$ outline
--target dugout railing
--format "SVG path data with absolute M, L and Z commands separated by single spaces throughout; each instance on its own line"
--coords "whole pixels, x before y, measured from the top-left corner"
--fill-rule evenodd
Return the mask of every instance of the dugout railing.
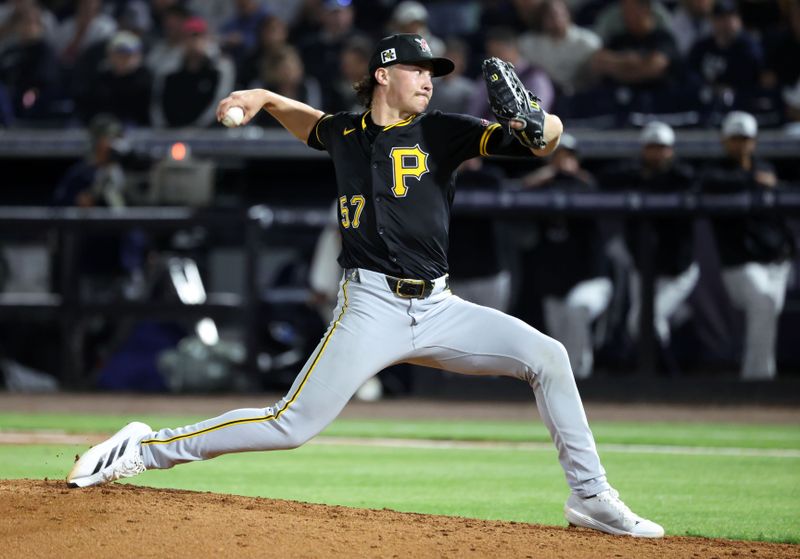
M 144 207 L 122 209 L 29 207 L 0 207 L 0 245 L 7 239 L 50 232 L 56 239 L 53 257 L 58 271 L 52 293 L 35 297 L 17 293 L 0 293 L 0 321 L 54 320 L 59 323 L 60 376 L 65 387 L 73 389 L 87 388 L 86 365 L 82 363 L 83 331 L 81 324 L 88 317 L 99 314 L 120 318 L 155 318 L 180 320 L 229 317 L 243 328 L 248 367 L 253 367 L 258 343 L 258 315 L 261 304 L 268 297 L 257 278 L 258 260 L 270 232 L 291 227 L 319 229 L 331 220 L 330 210 L 257 206 L 244 210 L 215 211 L 184 208 Z M 76 258 L 76 248 L 81 237 L 94 232 L 142 228 L 148 231 L 176 231 L 200 227 L 208 231 L 209 242 L 213 243 L 214 231 L 235 232 L 243 241 L 245 286 L 242 293 L 209 293 L 205 303 L 188 305 L 177 302 L 138 300 L 91 301 L 82 299 L 78 287 L 79 271 Z M 800 215 L 800 190 L 787 189 L 772 192 L 723 195 L 619 193 L 580 193 L 521 191 L 461 191 L 456 198 L 454 212 L 465 215 L 492 215 L 500 219 L 519 220 L 559 214 L 598 217 L 622 217 L 636 221 L 644 238 L 650 238 L 650 217 L 672 215 L 712 216 L 771 212 L 791 216 Z M 654 375 L 656 370 L 656 344 L 653 327 L 654 270 L 653 256 L 643 242 L 640 257 L 643 300 L 638 348 L 638 373 L 643 376 Z

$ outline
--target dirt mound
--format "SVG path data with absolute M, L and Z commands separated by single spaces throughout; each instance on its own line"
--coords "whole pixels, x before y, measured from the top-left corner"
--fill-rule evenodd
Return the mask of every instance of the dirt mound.
M 676 537 L 650 541 L 608 536 L 587 530 L 536 526 L 528 524 L 402 513 L 386 510 L 367 510 L 228 495 L 148 488 L 117 484 L 80 490 L 67 489 L 63 481 L 19 480 L 0 480 L 0 557 L 203 557 L 207 556 L 244 557 L 458 557 L 546 557 L 550 558 L 621 557 L 653 558 L 740 557 L 775 558 L 798 557 L 800 546 Z

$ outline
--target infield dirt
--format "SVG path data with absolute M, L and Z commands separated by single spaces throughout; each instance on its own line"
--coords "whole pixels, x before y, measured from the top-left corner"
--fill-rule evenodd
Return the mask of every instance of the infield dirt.
M 405 513 L 386 510 L 367 510 L 247 497 L 150 488 L 118 484 L 86 489 L 68 489 L 63 481 L 31 480 L 0 480 L 0 557 L 111 557 L 115 558 L 176 557 L 264 557 L 319 558 L 323 557 L 508 558 L 710 558 L 714 557 L 793 558 L 800 556 L 800 546 L 768 543 L 680 537 L 648 540 L 609 536 L 584 529 L 547 527 L 518 523 Z

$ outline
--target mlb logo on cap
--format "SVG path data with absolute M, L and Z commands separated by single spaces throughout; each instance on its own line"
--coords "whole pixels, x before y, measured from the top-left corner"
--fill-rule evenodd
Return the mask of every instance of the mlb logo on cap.
M 396 49 L 394 48 L 390 48 L 381 52 L 381 60 L 383 64 L 397 60 Z
M 424 52 L 431 53 L 430 47 L 429 46 L 426 40 L 422 38 L 416 38 L 413 40 L 419 44 L 420 50 Z

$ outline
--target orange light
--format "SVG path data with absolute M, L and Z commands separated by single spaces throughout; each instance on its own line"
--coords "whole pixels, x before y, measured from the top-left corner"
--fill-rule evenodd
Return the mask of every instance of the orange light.
M 181 161 L 185 159 L 187 155 L 187 148 L 185 144 L 181 142 L 176 142 L 171 146 L 170 154 L 173 160 L 177 161 Z

